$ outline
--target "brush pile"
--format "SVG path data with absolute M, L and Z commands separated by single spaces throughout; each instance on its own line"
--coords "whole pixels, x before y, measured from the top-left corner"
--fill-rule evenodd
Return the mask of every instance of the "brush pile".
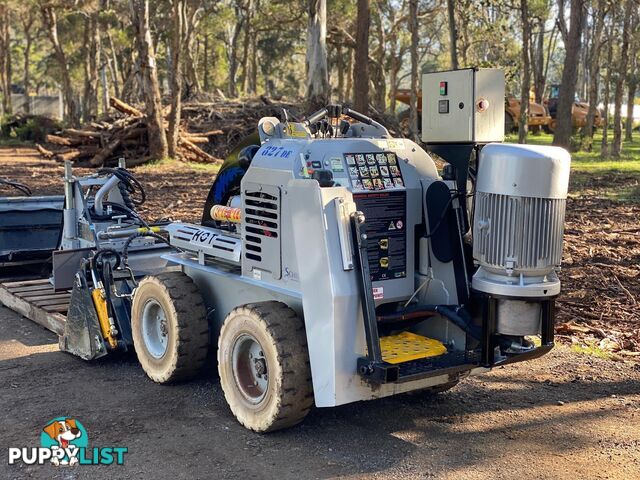
M 242 139 L 257 132 L 258 121 L 263 117 L 272 116 L 281 120 L 285 109 L 290 119 L 295 120 L 301 118 L 303 113 L 300 109 L 303 102 L 293 103 L 282 101 L 275 102 L 264 96 L 260 97 L 238 100 L 230 100 L 222 98 L 218 98 L 205 102 L 192 102 L 184 104 L 182 110 L 182 116 L 192 135 L 205 136 L 210 140 L 203 147 L 207 153 L 219 158 L 224 158 Z
M 46 135 L 46 146 L 36 144 L 36 148 L 43 157 L 60 161 L 72 161 L 76 166 L 93 167 L 116 165 L 118 158 L 125 157 L 128 166 L 140 165 L 150 160 L 146 119 L 140 110 L 112 96 L 110 103 L 115 110 L 115 115 L 103 118 L 86 124 L 79 129 L 68 128 L 54 134 Z M 198 145 L 209 143 L 209 137 L 205 133 L 192 133 L 181 127 L 178 142 L 178 152 L 181 160 L 202 163 L 221 163 L 221 158 L 210 155 Z
M 187 102 L 182 105 L 182 121 L 179 140 L 179 154 L 182 161 L 210 163 L 221 162 L 240 141 L 257 132 L 258 121 L 263 117 L 272 116 L 282 120 L 285 113 L 290 120 L 299 121 L 306 112 L 304 102 L 276 101 L 263 96 L 238 100 L 230 100 L 223 97 L 210 97 L 204 100 Z M 35 145 L 43 157 L 60 161 L 70 160 L 79 166 L 92 167 L 115 165 L 119 157 L 125 157 L 129 166 L 140 165 L 150 160 L 148 146 L 147 129 L 144 114 L 137 108 L 113 97 L 109 100 L 115 114 L 86 124 L 80 129 L 65 129 L 54 135 L 47 135 L 45 145 Z M 396 116 L 380 114 L 372 110 L 374 119 L 387 126 L 393 135 L 401 135 L 401 129 Z M 166 118 L 170 110 L 166 106 L 164 113 Z

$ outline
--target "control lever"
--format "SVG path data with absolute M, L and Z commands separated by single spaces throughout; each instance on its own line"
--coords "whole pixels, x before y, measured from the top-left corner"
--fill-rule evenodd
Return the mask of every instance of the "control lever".
M 371 118 L 354 110 L 353 110 L 346 106 L 343 106 L 343 113 L 346 115 L 350 116 L 352 118 L 368 125 L 371 125 L 375 122 Z
M 317 122 L 328 114 L 328 112 L 327 108 L 321 108 L 323 109 L 319 110 L 311 115 L 306 119 L 305 118 L 304 122 L 308 127 Z
M 345 137 L 348 132 L 350 127 L 350 123 L 349 122 L 345 120 L 341 120 L 339 127 L 339 130 L 342 136 Z

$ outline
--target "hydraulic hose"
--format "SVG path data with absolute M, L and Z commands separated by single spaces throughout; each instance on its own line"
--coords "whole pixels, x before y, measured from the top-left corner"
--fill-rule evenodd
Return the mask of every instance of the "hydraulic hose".
M 160 235 L 157 234 L 150 231 L 145 232 L 137 232 L 128 237 L 124 243 L 122 251 L 122 258 L 124 266 L 128 266 L 128 252 L 131 242 L 135 239 L 141 237 L 151 237 L 156 239 L 171 246 L 168 240 Z
M 461 317 L 457 312 L 453 310 L 448 306 L 439 305 L 435 307 L 435 311 L 445 317 L 468 334 L 472 337 L 477 340 L 481 340 L 481 330 L 478 326 L 473 325 L 466 320 Z M 453 307 L 457 309 L 460 307 Z
M 475 325 L 471 324 L 470 319 L 465 310 L 461 307 L 457 305 L 423 305 L 405 309 L 399 312 L 376 316 L 377 321 L 383 323 L 392 323 L 425 318 L 439 314 L 446 318 L 472 337 L 479 341 L 481 337 L 481 329 Z
M 31 196 L 32 192 L 30 188 L 26 185 L 21 183 L 10 180 L 0 178 L 0 186 L 5 185 L 12 187 L 20 191 L 23 195 L 27 196 Z

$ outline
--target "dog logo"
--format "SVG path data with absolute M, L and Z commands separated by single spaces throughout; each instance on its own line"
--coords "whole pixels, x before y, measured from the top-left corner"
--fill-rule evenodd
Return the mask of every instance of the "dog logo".
M 128 452 L 128 448 L 120 446 L 93 446 L 89 448 L 87 429 L 77 419 L 69 417 L 58 417 L 50 421 L 39 431 L 40 437 L 40 446 L 9 446 L 8 451 L 8 464 L 13 465 L 17 463 L 28 465 L 39 465 L 52 464 L 56 466 L 123 465 L 125 461 L 125 456 Z
M 53 449 L 65 454 L 52 455 L 51 459 L 51 463 L 55 465 L 67 465 L 72 466 L 78 464 L 78 449 L 87 447 L 88 443 L 87 432 L 79 421 L 73 418 L 59 417 L 49 422 L 43 429 L 41 436 L 41 443 L 42 447 Z

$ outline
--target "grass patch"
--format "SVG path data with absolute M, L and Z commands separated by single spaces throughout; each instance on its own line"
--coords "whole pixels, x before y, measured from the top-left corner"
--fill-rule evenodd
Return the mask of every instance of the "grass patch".
M 5 147 L 34 147 L 34 142 L 24 140 L 17 138 L 12 138 L 0 137 L 0 146 Z
M 624 142 L 621 158 L 617 159 L 603 159 L 599 153 L 603 134 L 599 133 L 594 136 L 593 145 L 595 149 L 591 152 L 579 151 L 571 153 L 572 160 L 571 169 L 571 194 L 579 196 L 587 193 L 605 198 L 627 202 L 640 203 L 640 134 L 636 133 L 634 142 Z M 552 145 L 553 135 L 542 133 L 538 135 L 530 135 L 526 140 L 533 145 Z M 508 135 L 505 141 L 515 143 L 517 142 L 517 135 Z M 613 137 L 611 133 L 609 140 L 611 145 Z
M 608 360 L 612 358 L 611 352 L 599 348 L 596 341 L 590 341 L 585 344 L 575 344 L 571 346 L 571 351 L 575 353 L 582 354 Z
M 195 172 L 207 172 L 215 174 L 219 171 L 221 164 L 213 164 L 190 162 L 185 162 L 172 158 L 163 158 L 163 159 L 146 163 L 134 168 L 139 172 L 145 172 L 158 173 L 189 169 Z

